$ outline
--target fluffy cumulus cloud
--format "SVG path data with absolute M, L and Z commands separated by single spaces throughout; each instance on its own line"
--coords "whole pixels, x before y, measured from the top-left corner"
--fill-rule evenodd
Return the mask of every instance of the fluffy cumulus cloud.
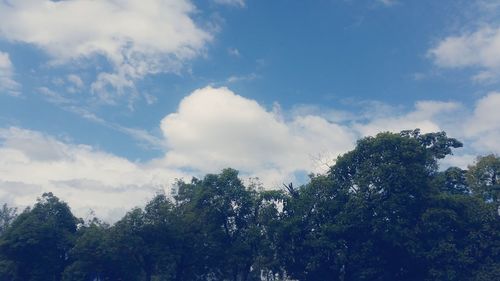
M 50 55 L 54 65 L 78 61 L 95 56 L 104 56 L 111 65 L 114 71 L 100 73 L 91 87 L 94 93 L 103 95 L 104 99 L 110 100 L 109 92 L 110 88 L 119 93 L 134 87 L 134 81 L 152 73 L 179 71 L 185 61 L 194 58 L 202 53 L 206 43 L 211 40 L 211 35 L 196 24 L 190 16 L 196 10 L 189 0 L 121 0 L 117 1 L 111 0 L 90 1 L 82 0 L 57 1 L 45 0 L 8 0 L 0 2 L 0 36 L 8 41 L 31 44 L 40 48 Z
M 169 149 L 164 160 L 167 165 L 182 168 L 189 168 L 204 172 L 213 172 L 224 167 L 230 166 L 260 177 L 267 183 L 277 185 L 299 171 L 311 172 L 320 169 L 318 165 L 323 157 L 332 157 L 352 147 L 356 137 L 348 128 L 328 122 L 319 116 L 300 116 L 284 122 L 279 114 L 267 110 L 256 102 L 237 95 L 228 89 L 207 87 L 194 92 L 182 101 L 176 113 L 170 114 L 162 120 L 161 126 Z
M 19 92 L 20 86 L 14 79 L 14 69 L 8 53 L 2 52 L 0 50 L 0 94 L 7 94 L 16 96 L 20 94 Z
M 456 36 L 451 36 L 442 40 L 433 48 L 429 50 L 429 54 L 434 60 L 437 65 L 441 67 L 452 68 L 474 67 L 478 69 L 478 73 L 472 78 L 479 82 L 486 82 L 500 79 L 500 27 L 485 26 L 475 31 Z
M 101 217 L 112 221 L 134 206 L 141 205 L 161 190 L 168 190 L 175 179 L 183 176 L 182 172 L 170 170 L 164 167 L 155 167 L 144 164 L 135 163 L 123 158 L 87 146 L 64 142 L 53 137 L 37 132 L 13 127 L 0 130 L 0 202 L 7 202 L 14 205 L 25 206 L 33 204 L 35 198 L 45 192 L 51 191 L 69 203 L 77 215 L 84 216 L 92 209 Z
M 446 131 L 450 136 L 458 138 L 466 144 L 465 148 L 457 151 L 457 155 L 450 158 L 443 162 L 445 166 L 454 165 L 465 167 L 472 162 L 476 154 L 500 153 L 500 145 L 498 141 L 500 134 L 500 120 L 495 112 L 500 106 L 500 93 L 493 92 L 483 97 L 470 109 L 457 102 L 429 101 L 418 101 L 411 110 L 394 109 L 387 105 L 375 103 L 377 108 L 384 109 L 369 113 L 361 112 L 350 114 L 342 114 L 343 118 L 332 118 L 313 109 L 301 110 L 292 110 L 292 114 L 282 114 L 280 110 L 269 110 L 252 100 L 238 95 L 226 88 L 214 88 L 208 87 L 195 91 L 184 99 L 176 112 L 168 115 L 162 120 L 161 125 L 168 150 L 162 164 L 174 168 L 187 168 L 200 173 L 215 172 L 224 167 L 234 167 L 250 175 L 258 176 L 268 185 L 275 186 L 286 180 L 293 180 L 297 172 L 322 172 L 338 156 L 353 147 L 356 139 L 386 131 L 397 132 L 408 129 L 420 128 L 422 132 Z

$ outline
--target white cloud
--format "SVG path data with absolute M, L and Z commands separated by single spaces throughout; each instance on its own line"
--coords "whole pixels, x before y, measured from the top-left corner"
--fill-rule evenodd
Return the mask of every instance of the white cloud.
M 486 84 L 493 82 L 497 81 L 496 80 L 497 73 L 496 73 L 492 71 L 480 71 L 480 72 L 474 75 L 473 75 L 471 79 L 475 82 Z
M 267 183 L 278 185 L 287 177 L 292 177 L 295 172 L 302 171 L 310 172 L 318 170 L 318 154 L 330 158 L 352 147 L 356 138 L 355 134 L 348 129 L 317 116 L 300 116 L 286 122 L 254 101 L 237 95 L 226 88 L 215 88 L 207 87 L 194 92 L 182 101 L 176 113 L 170 114 L 162 120 L 161 125 L 169 149 L 164 160 L 168 166 L 187 167 L 204 172 L 213 172 L 225 167 L 235 167 L 245 173 L 260 177 Z M 269 174 L 279 176 L 271 178 Z
M 20 95 L 19 88 L 20 90 L 20 84 L 15 81 L 13 77 L 14 75 L 13 66 L 8 53 L 2 52 L 0 50 L 0 94 L 5 93 L 11 95 L 16 96 Z
M 477 7 L 479 11 L 487 16 L 491 15 L 495 18 L 497 18 L 498 12 L 500 9 L 500 2 L 496 0 L 477 0 L 473 2 Z
M 176 177 L 181 177 L 185 174 L 162 167 L 157 167 L 146 164 L 134 163 L 126 159 L 94 149 L 88 146 L 67 143 L 41 133 L 12 127 L 14 128 L 0 129 L 0 201 L 6 201 L 18 205 L 24 206 L 33 204 L 35 198 L 43 192 L 51 191 L 69 203 L 78 215 L 83 216 L 92 207 L 100 217 L 110 220 L 118 218 L 131 208 L 144 203 L 154 195 L 155 191 L 168 189 Z
M 386 6 L 392 6 L 396 4 L 397 2 L 398 4 L 398 0 L 377 0 L 381 3 Z
M 238 57 L 242 56 L 241 55 L 238 49 L 236 48 L 228 48 L 227 51 L 229 56 L 238 58 Z
M 62 1 L 38 0 L 20 0 L 18 1 L 0 1 L 0 36 L 9 41 L 33 44 L 48 53 L 52 59 L 52 64 L 65 64 L 96 56 L 104 56 L 113 68 L 113 72 L 100 74 L 93 89 L 98 96 L 107 85 L 113 87 L 133 87 L 133 82 L 149 74 L 164 72 L 178 72 L 182 67 L 184 62 L 201 54 L 206 44 L 213 37 L 208 32 L 202 29 L 189 17 L 196 10 L 189 0 L 110 0 L 90 1 L 82 0 Z
M 472 141 L 476 149 L 487 152 L 500 153 L 500 116 L 499 112 L 500 106 L 500 92 L 493 92 L 477 101 L 473 115 L 464 124 L 464 136 Z
M 443 170 L 449 167 L 458 167 L 462 169 L 467 169 L 468 166 L 473 164 L 476 159 L 478 155 L 469 154 L 465 154 L 461 153 L 463 154 L 454 155 L 450 155 L 440 161 L 440 166 Z
M 245 7 L 245 0 L 213 0 L 215 3 L 223 5 L 234 6 L 241 7 Z
M 67 75 L 67 81 L 68 81 L 70 85 L 67 87 L 67 91 L 71 93 L 75 93 L 81 91 L 85 86 L 83 80 L 78 75 L 74 74 L 71 74 Z
M 429 54 L 434 60 L 439 67 L 454 68 L 475 67 L 481 70 L 478 74 L 474 75 L 472 79 L 478 82 L 487 82 L 496 79 L 500 76 L 500 27 L 495 28 L 490 26 L 485 26 L 473 32 L 464 34 L 457 36 L 451 36 L 442 40 L 433 48 L 429 50 Z
M 260 77 L 255 73 L 249 73 L 251 74 L 243 75 L 233 75 L 227 78 L 226 81 L 228 83 L 234 83 L 244 81 L 252 81 Z
M 474 157 L 470 155 L 480 155 L 500 151 L 500 117 L 496 112 L 500 106 L 500 93 L 492 93 L 480 99 L 474 107 L 468 109 L 458 102 L 426 101 L 417 101 L 412 111 L 375 102 L 366 102 L 366 105 L 360 104 L 363 110 L 350 112 L 323 109 L 318 112 L 318 107 L 307 107 L 303 105 L 293 108 L 289 116 L 283 116 L 279 107 L 267 110 L 256 102 L 237 95 L 228 89 L 207 87 L 194 92 L 182 101 L 176 113 L 167 115 L 162 121 L 161 127 L 166 139 L 168 151 L 164 160 L 167 166 L 189 168 L 203 173 L 216 171 L 224 167 L 233 167 L 253 176 L 261 176 L 266 184 L 278 184 L 287 179 L 293 178 L 293 174 L 300 171 L 320 171 L 336 157 L 352 148 L 356 139 L 384 131 L 399 132 L 403 130 L 419 128 L 423 133 L 443 131 L 465 143 L 465 148 L 457 151 L 457 155 L 446 160 L 443 165 L 457 164 L 464 168 Z M 270 172 L 274 177 L 263 178 L 264 172 Z
M 374 135 L 379 132 L 384 131 L 398 132 L 404 130 L 418 128 L 420 128 L 423 133 L 434 132 L 442 130 L 437 119 L 440 115 L 455 111 L 461 106 L 457 103 L 451 102 L 425 101 L 420 101 L 415 104 L 415 109 L 411 112 L 396 116 L 389 114 L 377 117 L 364 123 L 357 123 L 353 126 L 365 136 L 370 135 Z

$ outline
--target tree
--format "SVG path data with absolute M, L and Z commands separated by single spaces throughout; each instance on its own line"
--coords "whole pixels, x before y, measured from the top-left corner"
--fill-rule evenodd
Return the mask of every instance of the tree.
M 186 268 L 185 262 L 181 262 L 184 274 L 189 271 L 200 279 L 235 280 L 248 280 L 258 254 L 258 247 L 261 236 L 257 223 L 255 208 L 255 192 L 246 188 L 238 177 L 238 172 L 232 169 L 225 169 L 219 174 L 208 174 L 203 180 L 193 179 L 190 184 L 178 182 L 178 192 L 176 196 L 177 206 L 177 211 L 183 218 L 184 231 L 195 234 L 188 243 L 196 256 L 191 261 L 191 271 Z
M 461 169 L 457 167 L 450 167 L 444 171 L 437 173 L 435 177 L 433 185 L 440 191 L 446 193 L 453 194 L 457 194 L 468 195 L 471 191 L 466 179 L 467 171 Z
M 173 205 L 162 193 L 153 198 L 144 209 L 136 208 L 129 212 L 120 220 L 111 227 L 96 220 L 89 225 L 80 228 L 78 238 L 70 254 L 72 262 L 65 272 L 65 280 L 82 280 L 142 280 L 146 281 L 155 280 L 172 280 L 175 275 L 175 257 L 172 250 L 177 243 L 173 234 L 173 216 L 172 211 Z
M 108 245 L 111 257 L 110 262 L 112 269 L 110 279 L 115 280 L 131 281 L 136 280 L 145 280 L 147 273 L 144 269 L 149 261 L 150 251 L 143 237 L 144 217 L 144 212 L 139 208 L 135 208 L 130 211 L 120 220 L 111 227 L 108 233 Z
M 360 140 L 354 150 L 340 157 L 330 172 L 334 184 L 349 194 L 344 221 L 348 220 L 352 221 L 350 235 L 346 238 L 349 251 L 348 262 L 345 267 L 346 280 L 385 280 L 389 279 L 422 280 L 423 264 L 414 253 L 419 251 L 419 241 L 415 234 L 414 227 L 427 206 L 427 201 L 437 193 L 429 182 L 437 172 L 437 160 L 451 153 L 451 148 L 461 147 L 461 143 L 448 137 L 443 133 L 420 134 L 418 130 L 404 131 L 399 134 L 383 133 Z
M 283 199 L 283 211 L 280 215 L 279 224 L 277 228 L 277 237 L 278 253 L 277 257 L 288 275 L 294 279 L 303 280 L 342 280 L 345 263 L 345 246 L 344 231 L 340 217 L 345 207 L 347 198 L 345 192 L 334 187 L 330 177 L 322 175 L 313 175 L 309 184 L 297 189 L 288 188 L 289 195 Z
M 498 195 L 498 157 L 491 155 L 479 158 L 476 164 L 465 170 L 454 167 L 439 172 L 438 160 L 451 153 L 452 148 L 460 147 L 461 143 L 441 133 L 422 134 L 417 130 L 383 134 L 358 140 L 355 149 L 341 156 L 325 175 L 311 175 L 307 184 L 296 188 L 291 182 L 282 190 L 265 190 L 255 181 L 246 186 L 234 169 L 226 169 L 218 174 L 210 174 L 201 179 L 194 178 L 189 182 L 179 181 L 172 201 L 163 194 L 156 195 L 144 208 L 134 208 L 112 226 L 95 219 L 85 224 L 74 217 L 66 204 L 50 193 L 44 194 L 32 208 L 28 208 L 10 223 L 13 212 L 5 204 L 3 210 L 8 226 L 0 237 L 0 281 L 32 280 L 100 281 L 217 280 L 247 281 L 268 280 L 298 280 L 305 281 L 326 280 L 351 281 L 372 280 L 477 281 L 500 280 L 500 217 L 497 213 Z
M 423 212 L 415 230 L 421 249 L 416 253 L 425 265 L 425 277 L 421 280 L 500 280 L 500 272 L 494 269 L 500 267 L 500 218 L 482 200 L 468 195 L 461 195 L 444 193 L 431 199 L 428 208 Z
M 283 230 L 281 239 L 284 256 L 282 259 L 288 273 L 294 278 L 301 280 L 319 280 L 327 278 L 331 280 L 421 280 L 425 275 L 425 263 L 415 253 L 419 252 L 420 244 L 414 228 L 427 205 L 428 200 L 439 192 L 430 184 L 432 179 L 437 173 L 437 160 L 451 153 L 451 148 L 460 147 L 461 143 L 454 139 L 448 138 L 445 133 L 420 134 L 420 130 L 404 131 L 399 134 L 383 133 L 360 140 L 354 150 L 339 157 L 326 176 L 317 176 L 312 178 L 310 183 L 299 189 L 298 196 L 291 196 L 284 206 Z
M 176 227 L 178 227 L 177 220 L 174 213 L 174 204 L 163 194 L 157 194 L 146 206 L 144 210 L 143 221 L 141 236 L 147 248 L 147 255 L 144 256 L 144 262 L 145 280 L 149 281 L 154 277 L 163 280 L 172 280 L 175 276 L 175 267 L 179 254 L 177 246 L 179 238 Z
M 280 263 L 279 257 L 284 254 L 280 251 L 279 242 L 280 221 L 282 213 L 282 207 L 287 197 L 285 193 L 279 190 L 263 190 L 262 187 L 258 187 L 258 193 L 254 198 L 254 230 L 254 234 L 258 239 L 255 244 L 256 252 L 256 258 L 252 267 L 252 276 L 249 276 L 249 280 L 262 280 L 261 275 L 264 280 L 283 280 L 285 273 L 284 269 Z
M 0 210 L 0 236 L 2 235 L 11 224 L 17 216 L 17 208 L 13 207 L 9 207 L 5 202 Z
M 51 193 L 44 193 L 32 209 L 27 209 L 16 218 L 11 225 L 2 236 L 0 242 L 0 251 L 3 262 L 10 264 L 0 275 L 2 279 L 15 281 L 42 280 L 52 280 L 56 281 L 61 280 L 61 275 L 68 262 L 68 254 L 73 245 L 74 236 L 76 232 L 76 226 L 78 221 L 71 212 L 67 204 L 61 201 Z
M 78 229 L 77 237 L 74 245 L 69 254 L 69 259 L 70 261 L 65 269 L 63 276 L 64 281 L 106 280 L 112 276 L 113 269 L 110 263 L 112 259 L 112 254 L 109 249 L 108 240 L 108 234 L 109 226 L 96 219 Z
M 500 206 L 500 157 L 490 154 L 490 155 L 479 157 L 474 165 L 468 167 L 466 178 L 467 178 L 467 182 L 475 195 L 481 198 L 486 202 L 492 204 L 497 210 Z

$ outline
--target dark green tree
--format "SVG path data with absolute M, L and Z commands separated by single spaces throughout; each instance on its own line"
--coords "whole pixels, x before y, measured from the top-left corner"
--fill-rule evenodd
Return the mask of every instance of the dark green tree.
M 467 181 L 474 194 L 484 200 L 484 201 L 493 205 L 498 209 L 500 206 L 500 157 L 490 154 L 490 155 L 479 157 L 474 165 L 468 167 L 467 176 Z
M 172 280 L 174 276 L 175 260 L 173 249 L 176 244 L 175 238 L 172 233 L 174 229 L 174 221 L 172 212 L 173 204 L 163 195 L 158 195 L 146 205 L 144 210 L 137 208 L 129 212 L 111 228 L 95 219 L 88 226 L 80 227 L 79 236 L 74 247 L 71 251 L 72 264 L 66 269 L 65 280 L 143 280 L 147 281 L 154 280 Z
M 341 280 L 344 274 L 345 254 L 345 247 L 344 232 L 340 219 L 347 200 L 347 194 L 342 190 L 334 188 L 331 180 L 328 176 L 320 175 L 311 176 L 310 183 L 296 190 L 292 185 L 287 186 L 289 194 L 283 201 L 283 211 L 280 215 L 280 224 L 277 230 L 276 243 L 278 247 L 278 253 L 277 257 L 281 262 L 288 276 L 300 280 Z
M 0 210 L 0 235 L 2 235 L 14 220 L 17 216 L 17 208 L 13 207 L 9 207 L 5 202 Z
M 331 280 L 422 280 L 425 265 L 415 253 L 419 251 L 420 246 L 414 229 L 426 207 L 429 199 L 437 193 L 431 184 L 431 180 L 437 173 L 437 160 L 451 153 L 451 148 L 460 147 L 461 143 L 448 137 L 443 133 L 421 134 L 418 130 L 404 131 L 399 134 L 383 133 L 360 140 L 354 150 L 338 158 L 328 175 L 313 177 L 310 183 L 297 191 L 291 193 L 289 201 L 285 204 L 282 236 L 281 240 L 285 252 L 284 265 L 291 276 L 300 280 L 319 280 L 327 278 Z
M 467 195 L 448 194 L 444 193 L 431 199 L 427 208 L 423 213 L 415 231 L 420 245 L 417 255 L 425 265 L 425 275 L 423 280 L 498 280 L 500 276 L 499 271 L 493 269 L 500 266 L 500 220 L 496 213 L 480 199 Z
M 261 234 L 257 223 L 256 200 L 256 192 L 245 187 L 238 177 L 238 172 L 231 169 L 224 169 L 221 174 L 216 174 L 207 175 L 203 180 L 193 179 L 190 184 L 179 182 L 176 198 L 178 204 L 177 209 L 183 220 L 184 230 L 193 234 L 189 236 L 191 241 L 184 241 L 189 244 L 196 256 L 191 261 L 191 270 L 184 269 L 184 272 L 190 272 L 202 280 L 206 279 L 229 280 L 248 280 L 252 274 L 253 266 L 257 258 Z
M 74 217 L 67 204 L 61 201 L 51 193 L 44 193 L 32 209 L 27 209 L 16 218 L 11 225 L 1 237 L 0 242 L 0 253 L 2 261 L 9 265 L 0 275 L 3 280 L 21 281 L 50 280 L 56 281 L 61 280 L 61 275 L 68 263 L 68 257 L 70 249 L 72 248 L 78 220 Z
M 178 220 L 174 213 L 174 204 L 163 194 L 159 194 L 152 199 L 146 206 L 144 210 L 143 223 L 141 236 L 146 245 L 148 255 L 144 255 L 144 265 L 143 269 L 145 273 L 145 280 L 150 281 L 153 277 L 156 280 L 173 280 L 175 277 L 175 272 L 180 250 L 178 247 L 179 243 L 178 228 Z
M 439 172 L 435 177 L 433 185 L 440 191 L 445 193 L 454 194 L 458 194 L 467 195 L 471 193 L 469 185 L 466 178 L 467 172 L 466 170 L 463 170 L 457 167 L 451 167 L 443 171 Z
M 311 175 L 308 183 L 297 188 L 291 182 L 282 190 L 265 190 L 255 181 L 245 185 L 234 169 L 226 169 L 218 174 L 210 174 L 201 179 L 193 178 L 190 182 L 178 181 L 172 201 L 163 194 L 156 195 L 143 209 L 135 207 L 111 227 L 97 219 L 85 222 L 76 219 L 66 204 L 50 193 L 44 194 L 32 208 L 28 208 L 13 220 L 12 209 L 5 205 L 0 214 L 4 228 L 0 238 L 0 281 L 35 280 L 93 281 L 226 280 L 239 281 L 274 280 L 299 280 L 304 281 L 327 280 L 351 281 L 366 280 L 454 280 L 475 281 L 500 280 L 500 217 L 498 213 L 498 185 L 499 157 L 492 155 L 482 157 L 467 170 L 451 167 L 443 171 L 438 170 L 438 161 L 462 144 L 443 133 L 421 134 L 419 130 L 383 134 L 358 140 L 355 149 L 339 157 L 326 175 Z
M 105 280 L 109 280 L 114 270 L 113 265 L 109 262 L 113 259 L 112 254 L 115 254 L 110 251 L 108 244 L 109 239 L 108 234 L 109 226 L 96 219 L 78 229 L 76 241 L 74 246 L 69 253 L 70 263 L 65 269 L 62 280 L 69 281 Z

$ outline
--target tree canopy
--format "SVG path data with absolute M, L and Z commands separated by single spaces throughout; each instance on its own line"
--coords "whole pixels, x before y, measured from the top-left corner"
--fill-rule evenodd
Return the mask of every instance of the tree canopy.
M 195 178 L 188 182 L 178 180 L 173 197 L 158 193 L 144 208 L 135 208 L 111 226 L 96 218 L 86 222 L 74 217 L 68 205 L 50 193 L 43 194 L 36 204 L 15 216 L 14 210 L 5 205 L 0 212 L 0 280 L 82 280 L 227 280 L 240 281 L 263 280 L 466 280 L 474 281 L 500 280 L 500 249 L 499 182 L 500 158 L 495 155 L 483 156 L 465 170 L 455 167 L 439 171 L 437 162 L 463 144 L 443 133 L 421 134 L 419 130 L 383 134 L 358 140 L 355 149 L 339 157 L 326 174 L 310 175 L 309 182 L 299 187 L 289 184 L 280 190 L 265 189 L 256 181 L 242 181 L 236 170 L 226 169 L 218 174 L 210 174 L 201 179 Z

